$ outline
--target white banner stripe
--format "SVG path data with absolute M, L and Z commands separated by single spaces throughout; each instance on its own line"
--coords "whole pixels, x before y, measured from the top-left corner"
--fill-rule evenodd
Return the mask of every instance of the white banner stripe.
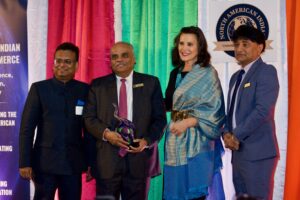
M 114 3 L 114 27 L 115 35 L 115 39 L 116 43 L 118 41 L 122 41 L 122 4 L 121 0 L 115 0 Z

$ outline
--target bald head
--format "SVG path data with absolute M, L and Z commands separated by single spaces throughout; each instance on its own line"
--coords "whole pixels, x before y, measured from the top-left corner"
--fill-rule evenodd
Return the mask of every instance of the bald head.
M 131 73 L 134 67 L 135 61 L 133 47 L 131 44 L 124 42 L 118 42 L 114 44 L 111 49 L 111 57 L 110 55 L 112 69 L 115 74 L 120 77 L 125 78 Z
M 111 51 L 114 47 L 115 48 L 119 46 L 125 46 L 131 49 L 133 53 L 133 49 L 134 49 L 132 45 L 131 44 L 127 42 L 120 41 L 118 42 L 117 42 L 112 46 Z

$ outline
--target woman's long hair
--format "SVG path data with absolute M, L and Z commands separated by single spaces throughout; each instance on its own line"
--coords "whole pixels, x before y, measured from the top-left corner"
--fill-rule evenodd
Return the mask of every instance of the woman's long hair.
M 198 56 L 197 60 L 195 64 L 199 64 L 203 67 L 207 67 L 210 62 L 211 57 L 208 51 L 208 47 L 206 39 L 202 31 L 199 27 L 191 26 L 189 27 L 183 27 L 178 35 L 175 37 L 174 42 L 174 47 L 172 50 L 172 63 L 174 67 L 179 67 L 184 65 L 184 63 L 180 58 L 178 50 L 179 40 L 180 42 L 180 36 L 183 34 L 193 34 L 196 36 L 198 44 Z

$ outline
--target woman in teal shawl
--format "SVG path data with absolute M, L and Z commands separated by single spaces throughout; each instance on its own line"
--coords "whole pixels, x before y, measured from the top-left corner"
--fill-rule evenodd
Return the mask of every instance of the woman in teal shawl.
M 172 62 L 175 68 L 170 74 L 170 78 L 166 92 L 166 109 L 171 112 L 171 120 L 166 130 L 165 153 L 164 178 L 164 194 L 163 198 L 166 200 L 193 199 L 213 199 L 220 200 L 225 199 L 220 172 L 222 165 L 221 155 L 223 151 L 222 144 L 220 140 L 220 130 L 223 125 L 225 115 L 223 94 L 217 72 L 210 64 L 210 55 L 207 50 L 207 43 L 203 32 L 197 27 L 184 27 L 174 40 L 175 46 L 172 52 Z

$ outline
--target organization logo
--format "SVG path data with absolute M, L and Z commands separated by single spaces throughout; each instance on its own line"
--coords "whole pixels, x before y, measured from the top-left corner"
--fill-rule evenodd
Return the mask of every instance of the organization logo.
M 234 57 L 234 48 L 233 44 L 231 40 L 233 33 L 240 25 L 247 25 L 252 26 L 258 29 L 265 35 L 266 41 L 266 49 L 272 49 L 270 46 L 271 40 L 267 40 L 269 35 L 269 27 L 268 22 L 264 14 L 261 10 L 254 6 L 249 4 L 237 4 L 227 9 L 223 13 L 219 18 L 216 28 L 216 34 L 217 42 L 213 42 L 216 44 L 214 51 L 223 51 L 230 56 Z

